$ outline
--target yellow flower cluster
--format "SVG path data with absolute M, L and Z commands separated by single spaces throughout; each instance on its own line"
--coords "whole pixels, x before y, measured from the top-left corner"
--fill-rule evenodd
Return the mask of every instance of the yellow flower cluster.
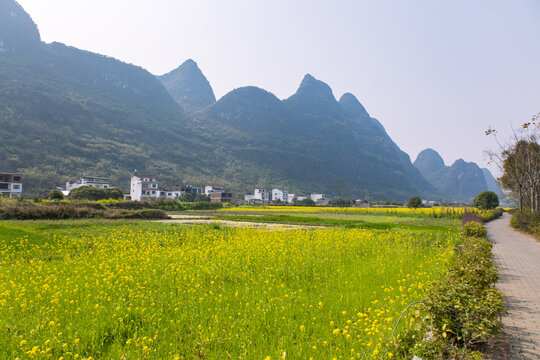
M 246 228 L 214 228 L 163 224 L 145 227 L 133 225 L 105 227 L 98 235 L 74 236 L 64 232 L 40 244 L 21 237 L 17 242 L 2 242 L 0 248 L 0 358 L 4 359 L 161 359 L 286 358 L 342 359 L 370 357 L 389 357 L 384 340 L 388 338 L 399 314 L 408 303 L 423 298 L 425 285 L 444 274 L 458 236 L 452 232 L 373 231 L 331 228 L 308 231 L 271 231 Z M 411 325 L 417 317 L 412 313 L 400 329 Z

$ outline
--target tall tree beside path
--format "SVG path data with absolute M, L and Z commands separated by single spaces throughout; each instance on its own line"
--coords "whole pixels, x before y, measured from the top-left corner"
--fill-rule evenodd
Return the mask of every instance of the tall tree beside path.
M 512 144 L 508 146 L 504 146 L 499 143 L 500 150 L 500 154 L 490 153 L 490 157 L 500 168 L 502 175 L 499 179 L 501 186 L 507 191 L 511 193 L 513 198 L 518 204 L 521 212 L 525 206 L 533 212 L 537 212 L 539 208 L 540 198 L 540 146 L 538 142 L 540 134 L 540 113 L 532 117 L 529 122 L 522 124 L 522 130 L 518 133 L 514 132 L 514 136 L 512 140 Z M 496 136 L 496 130 L 490 129 L 486 131 L 486 135 L 492 135 Z

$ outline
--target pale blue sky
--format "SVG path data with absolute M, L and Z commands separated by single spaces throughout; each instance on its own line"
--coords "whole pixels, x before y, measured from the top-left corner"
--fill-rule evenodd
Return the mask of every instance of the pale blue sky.
M 265 1 L 243 0 L 184 1 L 176 0 L 18 0 L 37 23 L 44 42 L 57 41 L 117 58 L 143 67 L 155 74 L 167 73 L 188 58 L 193 58 L 208 78 L 218 98 L 234 88 L 247 85 L 259 86 L 284 99 L 294 93 L 304 74 L 309 73 L 330 85 L 337 99 L 346 91 L 355 94 L 372 116 L 378 118 L 398 145 L 414 159 L 423 148 L 430 147 L 440 152 L 448 166 L 459 157 L 486 166 L 485 150 L 496 149 L 496 143 L 482 134 L 490 126 L 497 128 L 503 141 L 509 136 L 512 127 L 516 128 L 540 110 L 540 0 L 459 0 L 455 1 L 413 0 L 334 1 L 282 0 Z

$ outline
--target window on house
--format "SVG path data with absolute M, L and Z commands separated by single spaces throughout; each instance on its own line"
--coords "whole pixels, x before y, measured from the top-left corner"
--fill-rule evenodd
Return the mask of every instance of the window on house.
M 21 177 L 19 176 L 14 176 L 14 181 L 19 182 L 21 181 Z
M 7 183 L 0 183 L 0 189 L 7 189 L 5 190 L 9 189 L 9 184 Z
M 19 190 L 20 189 L 20 185 L 13 184 L 15 185 L 12 186 L 14 190 Z

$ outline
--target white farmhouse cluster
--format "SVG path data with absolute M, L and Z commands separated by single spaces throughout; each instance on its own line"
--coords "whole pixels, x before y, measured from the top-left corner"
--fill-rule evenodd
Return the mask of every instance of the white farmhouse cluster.
M 196 186 L 185 184 L 177 184 L 172 186 L 172 190 L 166 190 L 161 188 L 156 177 L 147 175 L 134 175 L 131 177 L 130 190 L 130 199 L 137 201 L 163 199 L 175 199 L 187 193 L 205 195 L 210 196 L 211 202 L 232 202 L 232 194 L 224 191 L 223 187 L 219 186 L 213 186 L 209 185 L 205 186 Z
M 308 196 L 297 196 L 294 194 L 290 193 L 286 190 L 275 188 L 273 188 L 270 194 L 266 189 L 256 188 L 252 194 L 246 194 L 244 197 L 245 202 L 249 204 L 258 203 L 280 202 L 283 203 L 293 203 L 295 199 L 300 201 L 305 199 L 309 199 L 313 200 L 317 204 L 326 205 L 329 203 L 329 199 L 325 198 L 324 194 L 312 194 Z
M 93 177 L 84 175 L 86 176 L 81 177 L 79 181 L 74 183 L 66 182 L 66 186 L 64 190 L 61 190 L 64 196 L 68 196 L 71 190 L 84 186 L 94 187 L 100 189 L 107 189 L 111 187 L 109 178 L 99 177 Z

